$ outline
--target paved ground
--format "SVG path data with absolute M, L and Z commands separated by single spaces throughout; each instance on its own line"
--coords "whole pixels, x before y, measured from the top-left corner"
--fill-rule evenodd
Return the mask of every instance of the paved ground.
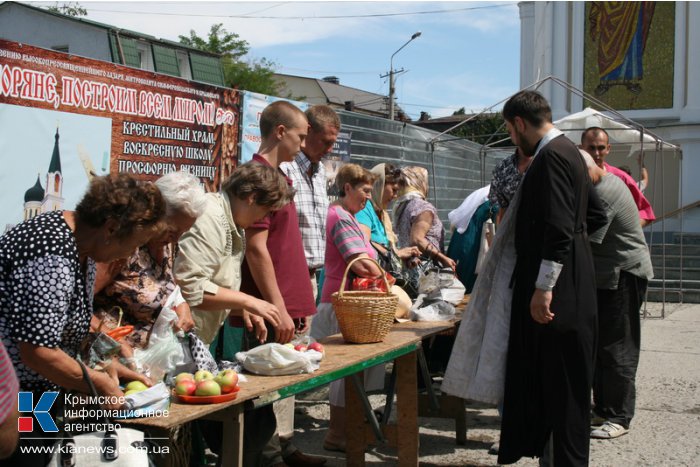
M 591 440 L 591 466 L 700 466 L 700 305 L 686 305 L 666 304 L 664 319 L 657 318 L 661 315 L 661 304 L 649 304 L 647 310 L 651 318 L 644 320 L 642 326 L 642 353 L 637 378 L 637 411 L 629 434 L 614 440 Z M 454 441 L 454 426 L 447 420 L 420 418 L 420 465 L 425 466 L 496 466 L 496 457 L 487 453 L 489 446 L 499 437 L 499 421 L 497 412 L 494 407 L 471 404 L 468 409 L 468 440 L 466 446 L 457 446 Z M 328 421 L 328 405 L 325 401 L 298 401 L 295 442 L 303 451 L 327 457 L 329 467 L 345 465 L 344 456 L 322 450 L 322 442 Z M 377 448 L 366 454 L 368 465 L 396 465 L 395 451 L 387 448 Z M 530 458 L 515 464 L 519 466 L 534 466 L 538 463 Z M 372 405 L 379 406 L 383 402 L 380 396 L 372 396 Z

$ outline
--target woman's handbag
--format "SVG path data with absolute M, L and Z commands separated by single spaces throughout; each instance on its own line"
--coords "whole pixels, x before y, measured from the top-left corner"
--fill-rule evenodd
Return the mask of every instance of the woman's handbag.
M 403 287 L 408 279 L 404 267 L 403 263 L 394 250 L 392 245 L 385 246 L 379 243 L 371 241 L 371 245 L 377 253 L 377 260 L 382 269 L 396 279 L 396 283 L 399 287 Z
M 111 418 L 104 416 L 105 411 L 98 406 L 86 411 L 98 413 L 97 424 L 105 430 L 74 435 L 65 431 L 65 413 L 59 429 L 59 440 L 55 446 L 54 454 L 47 467 L 90 467 L 100 465 L 107 465 L 115 467 L 148 467 L 153 465 L 149 458 L 150 444 L 145 439 L 144 432 L 129 428 L 116 428 Z M 95 400 L 99 397 L 83 363 L 78 361 L 83 374 L 83 378 L 90 390 L 90 397 Z

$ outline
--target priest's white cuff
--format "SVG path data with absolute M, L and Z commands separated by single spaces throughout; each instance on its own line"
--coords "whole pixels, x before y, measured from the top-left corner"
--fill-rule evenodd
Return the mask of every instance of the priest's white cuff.
M 551 291 L 554 287 L 562 270 L 563 264 L 548 260 L 542 260 L 540 266 L 539 273 L 535 285 L 536 288 L 546 291 Z

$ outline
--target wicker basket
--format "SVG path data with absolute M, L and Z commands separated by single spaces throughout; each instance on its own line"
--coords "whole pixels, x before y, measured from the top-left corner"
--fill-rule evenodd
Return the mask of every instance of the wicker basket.
M 388 292 L 364 291 L 345 291 L 345 287 L 347 276 L 353 263 L 361 259 L 372 260 L 380 269 L 382 269 L 376 261 L 367 257 L 353 259 L 347 266 L 338 292 L 332 293 L 332 302 L 342 335 L 345 341 L 352 343 L 369 343 L 380 342 L 386 337 L 393 323 L 395 314 L 398 304 L 398 297 L 390 292 L 390 288 L 383 270 L 382 275 Z

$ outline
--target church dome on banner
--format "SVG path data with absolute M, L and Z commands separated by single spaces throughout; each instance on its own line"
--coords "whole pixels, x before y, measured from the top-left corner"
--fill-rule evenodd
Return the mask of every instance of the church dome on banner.
M 26 191 L 24 197 L 24 203 L 31 202 L 42 202 L 44 198 L 45 192 L 40 182 L 40 177 L 41 176 L 37 175 L 37 179 L 35 185 Z

